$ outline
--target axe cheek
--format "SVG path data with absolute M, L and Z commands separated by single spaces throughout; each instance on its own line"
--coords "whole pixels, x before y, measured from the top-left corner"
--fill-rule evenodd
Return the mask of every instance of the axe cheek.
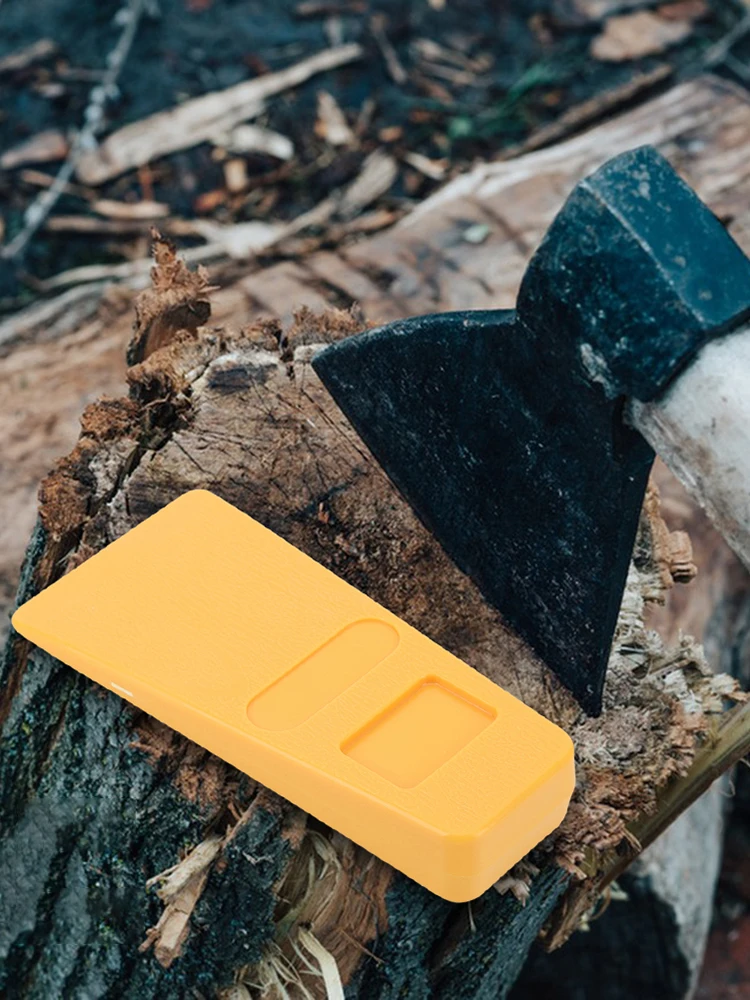
M 562 679 L 589 714 L 599 714 L 609 649 L 629 564 L 641 503 L 654 453 L 640 435 L 621 424 L 621 407 L 607 399 L 601 387 L 585 381 L 574 365 L 558 365 L 558 358 L 545 350 L 546 338 L 507 310 L 421 316 L 333 344 L 315 357 L 313 366 L 362 439 L 455 563 L 474 579 L 486 597 Z

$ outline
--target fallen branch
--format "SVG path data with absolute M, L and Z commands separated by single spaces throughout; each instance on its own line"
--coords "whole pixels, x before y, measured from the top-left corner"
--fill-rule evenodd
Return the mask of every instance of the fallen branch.
M 76 286 L 50 300 L 36 303 L 19 312 L 13 314 L 0 324 L 0 356 L 4 355 L 17 342 L 32 338 L 42 331 L 51 339 L 59 332 L 66 332 L 84 324 L 97 310 L 106 284 L 101 280 Z
M 28 168 L 20 170 L 18 176 L 19 180 L 26 184 L 36 187 L 47 189 L 52 187 L 56 182 L 56 177 L 36 169 Z M 96 199 L 95 193 L 89 189 L 75 184 L 67 183 L 61 186 L 61 193 L 87 201 L 92 201 Z
M 150 228 L 157 219 L 165 232 L 172 236 L 185 237 L 205 237 L 207 228 L 201 224 L 210 220 L 185 220 L 179 219 L 167 220 L 154 213 L 151 217 L 117 218 L 102 218 L 86 215 L 54 215 L 45 222 L 45 230 L 52 232 L 66 232 L 84 234 L 92 236 L 133 236 L 148 234 Z M 228 228 L 213 224 L 214 229 L 219 230 Z
M 80 158 L 77 164 L 77 177 L 86 184 L 99 185 L 129 170 L 142 166 L 152 160 L 211 139 L 216 133 L 223 134 L 258 114 L 267 98 L 297 86 L 319 73 L 347 64 L 361 57 L 364 49 L 358 44 L 352 43 L 322 51 L 278 72 L 270 73 L 225 89 L 204 95 L 126 126 L 111 134 L 97 149 L 93 149 Z

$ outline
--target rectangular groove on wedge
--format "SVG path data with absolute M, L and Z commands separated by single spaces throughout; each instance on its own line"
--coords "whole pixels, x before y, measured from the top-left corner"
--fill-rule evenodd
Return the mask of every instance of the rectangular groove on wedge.
M 341 751 L 400 787 L 413 787 L 454 756 L 496 718 L 496 711 L 438 677 L 427 677 L 392 703 L 382 712 L 342 744 Z
M 399 632 L 391 625 L 379 619 L 362 619 L 349 625 L 299 662 L 281 677 L 249 702 L 247 713 L 250 721 L 260 727 L 270 730 L 290 729 L 302 723 L 383 660 L 399 643 Z

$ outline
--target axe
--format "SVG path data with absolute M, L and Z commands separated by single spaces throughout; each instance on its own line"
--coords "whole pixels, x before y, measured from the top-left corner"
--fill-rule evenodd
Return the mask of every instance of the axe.
M 653 148 L 643 147 L 615 157 L 576 186 L 549 229 L 523 276 L 516 309 L 437 314 L 396 322 L 331 345 L 316 355 L 312 366 L 375 457 L 455 563 L 474 579 L 484 595 L 555 671 L 589 714 L 600 713 L 606 668 L 648 476 L 656 450 L 708 512 L 737 553 L 750 565 L 750 262 L 717 219 Z

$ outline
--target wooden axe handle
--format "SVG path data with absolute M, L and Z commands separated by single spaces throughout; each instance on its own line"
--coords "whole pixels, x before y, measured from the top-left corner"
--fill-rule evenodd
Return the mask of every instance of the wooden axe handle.
M 686 370 L 675 379 L 661 396 L 648 403 L 632 400 L 629 405 L 629 420 L 642 434 L 703 508 L 743 562 L 750 568 L 750 329 L 750 324 L 733 333 L 707 343 Z

